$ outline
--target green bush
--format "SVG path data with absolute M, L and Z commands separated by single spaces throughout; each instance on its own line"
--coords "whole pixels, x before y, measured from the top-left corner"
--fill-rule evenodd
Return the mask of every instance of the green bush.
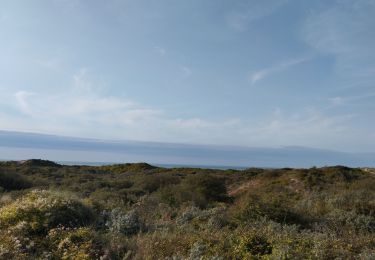
M 7 191 L 15 190 L 19 190 L 29 188 L 33 185 L 26 179 L 26 178 L 16 173 L 14 173 L 0 172 L 0 189 Z
M 236 203 L 232 208 L 232 216 L 236 219 L 238 223 L 244 224 L 252 221 L 259 220 L 264 218 L 280 223 L 291 224 L 306 225 L 307 221 L 298 214 L 288 207 L 286 204 L 279 200 L 267 200 L 259 196 L 253 194 L 249 194 Z
M 325 186 L 340 183 L 350 183 L 354 181 L 364 177 L 363 172 L 359 169 L 354 169 L 342 166 L 335 166 L 333 167 L 313 168 L 306 170 L 299 170 L 299 176 L 305 184 L 307 188 L 313 189 L 314 188 L 321 188 Z
M 192 202 L 197 206 L 203 208 L 207 207 L 210 203 L 215 202 L 222 202 L 229 201 L 225 184 L 225 180 L 221 178 L 215 177 L 209 174 L 193 174 L 187 176 L 179 185 L 167 186 L 161 190 L 160 195 L 161 199 L 171 205 L 179 205 L 185 202 Z
M 197 174 L 188 176 L 184 181 L 184 184 L 186 188 L 193 191 L 193 193 L 199 194 L 203 196 L 207 201 L 224 201 L 228 199 L 227 194 L 227 190 L 225 184 L 225 180 L 208 174 Z
M 50 246 L 53 250 L 49 256 L 54 259 L 72 259 L 83 260 L 98 259 L 102 257 L 101 259 L 106 259 L 105 254 L 102 248 L 103 241 L 100 241 L 100 239 L 95 232 L 88 228 L 81 228 L 69 229 L 71 228 L 58 228 L 50 230 L 46 238 L 50 244 Z
M 107 220 L 105 224 L 107 227 L 112 233 L 128 235 L 133 235 L 139 232 L 141 228 L 141 222 L 140 222 L 138 213 L 134 210 L 133 210 L 126 212 L 118 208 L 111 210 L 108 214 Z
M 157 174 L 149 175 L 145 175 L 139 178 L 138 179 L 140 189 L 143 190 L 147 191 L 149 193 L 155 192 L 161 188 L 172 185 L 178 184 L 180 181 L 178 177 L 161 173 Z
M 242 259 L 247 259 L 252 257 L 254 258 L 272 254 L 272 246 L 267 240 L 267 239 L 261 236 L 254 234 L 250 234 L 244 236 L 240 238 L 238 243 L 235 248 L 236 256 Z
M 78 200 L 59 193 L 42 190 L 34 190 L 10 204 L 5 206 L 0 209 L 0 228 L 5 228 L 18 225 L 20 223 L 26 223 L 28 231 L 33 234 L 43 234 L 47 233 L 49 229 L 60 226 L 71 227 L 79 227 L 87 225 L 92 222 L 93 218 L 91 210 L 84 205 Z
M 345 211 L 336 209 L 330 212 L 325 218 L 326 223 L 325 225 L 333 230 L 335 230 L 338 232 L 342 231 L 344 228 L 358 232 L 368 232 L 375 233 L 375 217 L 360 214 L 356 214 L 355 211 Z

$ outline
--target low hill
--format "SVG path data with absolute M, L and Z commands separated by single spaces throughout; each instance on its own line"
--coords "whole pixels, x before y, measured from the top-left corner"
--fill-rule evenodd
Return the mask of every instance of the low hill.
M 19 161 L 18 163 L 24 166 L 37 167 L 61 167 L 61 165 L 51 161 L 39 159 L 31 159 L 29 160 Z

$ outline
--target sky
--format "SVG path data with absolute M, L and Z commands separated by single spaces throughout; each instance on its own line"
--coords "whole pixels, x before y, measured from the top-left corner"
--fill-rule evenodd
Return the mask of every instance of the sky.
M 111 140 L 130 140 L 194 144 L 237 145 L 251 147 L 276 147 L 295 146 L 334 150 L 344 152 L 375 152 L 375 0 L 188 0 L 184 1 L 166 0 L 1 0 L 0 5 L 0 130 L 27 132 Z

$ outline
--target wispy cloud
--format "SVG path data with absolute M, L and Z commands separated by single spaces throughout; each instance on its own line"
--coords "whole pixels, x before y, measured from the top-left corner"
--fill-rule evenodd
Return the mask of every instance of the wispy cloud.
M 221 144 L 257 146 L 278 146 L 293 145 L 319 147 L 327 147 L 352 134 L 350 126 L 353 115 L 348 114 L 329 116 L 316 109 L 306 109 L 290 115 L 277 106 L 267 117 L 260 121 L 243 118 L 223 118 L 216 120 L 194 117 L 187 118 L 173 117 L 166 111 L 142 105 L 129 99 L 120 97 L 97 95 L 94 82 L 85 82 L 92 87 L 77 95 L 74 84 L 74 76 L 72 76 L 73 85 L 62 93 L 52 95 L 44 93 L 32 93 L 25 91 L 19 91 L 14 94 L 15 101 L 15 108 L 21 112 L 23 116 L 9 115 L 0 112 L 0 129 L 29 131 L 110 139 L 148 140 L 159 141 L 209 144 Z
M 87 68 L 81 68 L 77 73 L 73 75 L 73 86 L 76 90 L 87 91 L 92 91 L 92 84 L 90 80 L 88 80 L 87 75 Z
M 263 79 L 271 75 L 272 74 L 286 70 L 294 66 L 307 61 L 311 59 L 311 57 L 304 57 L 306 58 L 293 59 L 285 61 L 281 63 L 279 63 L 270 67 L 255 71 L 251 72 L 248 78 L 251 84 L 254 84 Z
M 344 98 L 343 98 L 339 96 L 335 97 L 333 97 L 328 99 L 331 106 L 339 106 L 343 104 L 344 102 Z
M 311 147 L 321 147 L 330 148 L 333 144 L 340 149 L 344 149 L 345 146 L 350 145 L 360 150 L 361 142 L 358 138 L 353 138 L 356 134 L 351 127 L 351 123 L 356 116 L 357 115 L 352 114 L 328 115 L 317 109 L 313 108 L 306 108 L 299 112 L 290 114 L 286 113 L 278 113 L 261 124 L 257 129 L 256 134 L 260 143 L 268 142 L 267 140 L 273 144 L 283 146 L 283 145 L 294 144 Z
M 59 59 L 44 59 L 46 60 L 38 59 L 40 60 L 35 60 L 35 64 L 36 64 L 46 69 L 54 71 L 59 71 L 61 69 L 62 65 L 62 61 Z
M 86 69 L 82 68 L 77 73 L 72 76 L 72 85 L 66 91 L 55 94 L 33 93 L 25 91 L 19 91 L 14 94 L 18 108 L 24 113 L 31 115 L 35 120 L 40 119 L 44 119 L 55 118 L 64 122 L 76 119 L 78 120 L 82 119 L 94 122 L 101 122 L 115 120 L 122 122 L 130 123 L 152 115 L 158 114 L 158 111 L 144 107 L 132 101 L 117 97 L 101 95 L 98 91 L 95 84 L 91 82 L 88 78 Z
M 260 1 L 246 1 L 246 3 L 241 2 L 237 5 L 235 10 L 231 11 L 226 18 L 228 25 L 235 30 L 240 31 L 244 31 L 250 23 L 254 21 L 265 17 L 270 15 L 286 4 L 290 0 L 264 0 Z
M 337 1 L 332 5 L 322 10 L 314 10 L 307 19 L 302 30 L 302 36 L 306 43 L 321 53 L 333 55 L 336 59 L 336 70 L 340 76 L 345 78 L 352 77 L 370 77 L 374 78 L 375 76 L 372 72 L 375 67 L 375 54 L 374 50 L 375 42 L 375 38 L 373 33 L 375 30 L 375 23 L 372 21 L 375 14 L 375 6 L 374 1 L 365 0 L 349 1 Z
M 167 50 L 166 49 L 159 46 L 155 46 L 154 49 L 154 51 L 160 55 L 161 56 L 165 56 L 167 54 Z
M 31 92 L 25 91 L 17 91 L 14 95 L 15 98 L 17 102 L 17 104 L 19 108 L 24 114 L 33 115 L 33 110 L 31 106 L 29 104 L 29 98 L 36 95 L 36 94 Z
M 182 73 L 184 77 L 188 77 L 191 76 L 192 72 L 191 68 L 190 68 L 186 66 L 182 66 L 181 69 Z
M 328 99 L 330 105 L 333 106 L 339 106 L 353 104 L 360 102 L 362 102 L 367 99 L 375 98 L 375 93 L 373 92 L 368 92 L 370 93 L 359 94 L 361 95 L 349 96 L 339 96 L 333 97 Z
M 0 129 L 26 130 L 40 132 L 97 137 L 110 137 L 122 139 L 159 140 L 169 141 L 170 137 L 181 138 L 180 132 L 191 133 L 212 127 L 213 122 L 198 118 L 171 118 L 162 110 L 146 106 L 127 98 L 110 95 L 104 95 L 96 83 L 90 80 L 90 75 L 87 69 L 81 68 L 72 77 L 72 84 L 61 92 L 50 94 L 46 92 L 32 92 L 20 90 L 13 93 L 13 99 L 1 100 L 2 105 L 8 104 L 14 110 L 18 110 L 21 116 L 14 115 L 10 117 L 5 114 L 1 115 Z M 218 122 L 213 124 L 217 127 L 222 124 Z M 181 72 L 190 73 L 187 68 Z

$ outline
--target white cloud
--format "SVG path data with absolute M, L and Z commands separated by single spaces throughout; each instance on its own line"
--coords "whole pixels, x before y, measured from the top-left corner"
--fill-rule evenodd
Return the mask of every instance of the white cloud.
M 198 116 L 189 118 L 171 117 L 168 111 L 163 111 L 156 108 L 145 106 L 127 98 L 104 95 L 96 91 L 96 84 L 88 80 L 88 72 L 82 73 L 82 70 L 72 77 L 72 85 L 59 93 L 52 95 L 44 92 L 34 93 L 26 91 L 17 91 L 13 96 L 13 100 L 9 99 L 7 105 L 20 111 L 20 115 L 10 114 L 0 111 L 0 129 L 26 131 L 108 139 L 119 139 L 189 143 L 232 145 L 263 146 L 275 147 L 289 145 L 308 146 L 326 148 L 335 148 L 341 144 L 355 147 L 355 144 L 350 144 L 348 140 L 353 140 L 357 143 L 362 145 L 351 128 L 353 115 L 344 115 L 328 116 L 317 110 L 311 109 L 302 110 L 298 113 L 289 114 L 278 106 L 262 121 L 249 118 L 223 118 L 216 120 L 202 118 Z M 86 77 L 80 77 L 78 85 L 91 86 L 77 92 L 75 78 L 83 73 Z M 5 98 L 1 102 L 4 106 Z M 375 145 L 368 143 L 364 145 Z
M 260 145 L 267 143 L 279 146 L 297 145 L 317 148 L 338 149 L 348 149 L 348 147 L 354 148 L 354 147 L 358 148 L 360 142 L 359 137 L 355 138 L 356 134 L 351 127 L 351 122 L 357 116 L 350 114 L 346 114 L 330 116 L 324 114 L 320 111 L 315 109 L 305 109 L 298 113 L 292 114 L 277 114 L 255 127 L 254 135 L 256 136 L 256 142 Z
M 33 110 L 31 106 L 30 107 L 28 98 L 36 95 L 35 94 L 35 93 L 24 91 L 19 91 L 14 94 L 17 104 L 20 109 L 24 114 L 33 115 Z
M 144 106 L 120 97 L 109 97 L 97 96 L 93 93 L 83 96 L 76 97 L 73 92 L 54 96 L 39 93 L 31 95 L 25 92 L 18 92 L 17 96 L 18 100 L 17 106 L 22 113 L 27 112 L 28 118 L 0 113 L 0 129 L 28 131 L 76 136 L 110 139 L 120 139 L 173 142 L 230 145 L 265 146 L 270 147 L 292 145 L 326 148 L 342 148 L 362 144 L 351 127 L 354 115 L 342 115 L 330 116 L 323 114 L 318 110 L 310 109 L 303 110 L 298 113 L 289 114 L 276 107 L 262 122 L 250 119 L 225 118 L 218 120 L 208 120 L 200 117 L 184 118 L 170 117 L 167 112 Z M 356 140 L 352 145 L 348 140 Z M 367 143 L 366 145 L 375 145 Z
M 97 92 L 96 85 L 89 81 L 86 69 L 81 69 L 78 73 L 72 76 L 72 85 L 61 92 L 53 94 L 29 92 L 21 90 L 14 93 L 13 96 L 15 102 L 2 100 L 3 105 L 7 103 L 8 106 L 18 110 L 23 115 L 21 121 L 16 118 L 13 119 L 9 118 L 0 122 L 0 129 L 11 122 L 17 122 L 14 126 L 19 130 L 29 124 L 27 129 L 37 131 L 44 131 L 63 134 L 66 129 L 70 128 L 69 132 L 74 133 L 82 133 L 86 134 L 92 132 L 93 138 L 104 126 L 110 131 L 117 126 L 124 127 L 144 121 L 151 117 L 159 115 L 160 111 L 146 107 L 127 99 L 113 96 L 106 96 Z M 98 129 L 94 128 L 98 125 Z
M 261 80 L 267 76 L 272 70 L 270 69 L 265 69 L 257 71 L 256 71 L 252 73 L 251 74 L 249 78 L 249 79 L 251 83 L 251 84 L 255 84 L 257 81 Z
M 203 142 L 209 133 L 216 129 L 221 129 L 219 134 L 223 135 L 223 131 L 229 121 L 215 122 L 198 118 L 170 118 L 164 111 L 144 106 L 128 99 L 110 96 L 98 96 L 92 88 L 78 97 L 74 87 L 69 91 L 55 95 L 51 95 L 40 93 L 30 93 L 23 91 L 18 91 L 15 95 L 16 101 L 15 108 L 24 114 L 30 116 L 27 118 L 11 117 L 3 115 L 0 124 L 0 129 L 23 130 L 59 134 L 111 139 L 131 139 L 138 140 L 171 141 L 177 142 L 181 140 L 189 141 L 193 142 L 198 140 Z M 211 137 L 209 141 L 214 141 Z M 196 136 L 197 132 L 201 135 Z
M 288 69 L 294 66 L 307 61 L 311 59 L 312 58 L 304 57 L 306 58 L 294 59 L 293 59 L 277 64 L 270 67 L 266 68 L 256 71 L 250 73 L 249 78 L 250 83 L 253 84 L 265 78 L 274 73 L 283 71 Z

